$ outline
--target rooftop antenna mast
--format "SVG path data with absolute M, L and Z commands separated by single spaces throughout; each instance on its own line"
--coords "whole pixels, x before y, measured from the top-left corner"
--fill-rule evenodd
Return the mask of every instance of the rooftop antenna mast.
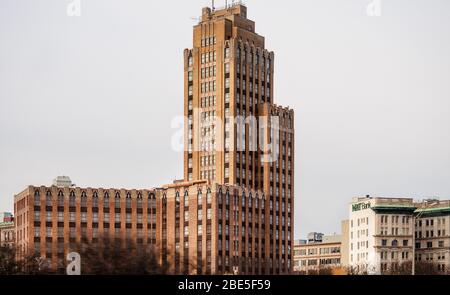
M 216 1 L 212 0 L 212 11 L 215 11 L 215 2 Z

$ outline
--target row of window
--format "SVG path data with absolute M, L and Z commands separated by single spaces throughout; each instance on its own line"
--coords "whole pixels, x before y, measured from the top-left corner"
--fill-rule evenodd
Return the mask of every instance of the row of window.
M 156 228 L 149 228 L 147 232 L 148 238 L 152 239 L 156 239 Z M 45 238 L 53 238 L 53 229 L 50 227 L 45 227 Z M 76 228 L 71 227 L 69 230 L 69 238 L 77 238 L 77 232 Z M 34 238 L 41 238 L 41 227 L 34 227 Z M 57 228 L 57 238 L 64 238 L 65 235 L 64 228 L 59 227 L 61 228 Z M 99 238 L 99 228 L 92 228 L 92 238 Z M 114 228 L 114 236 L 119 237 L 122 235 L 123 229 L 119 228 Z M 137 228 L 136 233 L 138 238 L 142 238 L 144 234 L 144 230 L 141 228 Z M 87 228 L 80 228 L 81 237 L 87 237 Z M 131 237 L 132 230 L 128 227 L 125 231 L 126 237 Z M 103 235 L 109 235 L 109 231 L 105 231 Z
M 401 220 L 402 225 L 403 224 L 409 224 L 411 216 L 406 216 L 392 215 L 390 219 L 392 224 L 399 224 Z M 381 223 L 384 224 L 389 222 L 389 215 L 381 215 Z
M 212 66 L 208 67 L 202 67 L 201 70 L 201 79 L 209 78 L 212 77 L 216 77 L 217 73 L 217 69 L 216 66 Z M 191 78 L 192 72 L 189 72 L 190 78 Z M 191 81 L 192 81 L 192 79 L 188 80 Z
M 215 45 L 217 41 L 216 36 L 208 36 L 201 39 L 201 46 L 204 47 L 212 45 Z
M 416 242 L 416 249 L 422 249 L 422 244 L 424 244 L 426 245 L 426 249 L 430 249 L 436 246 L 439 248 L 444 248 L 445 246 L 445 242 L 443 241 L 438 241 L 436 245 L 433 241 L 429 241 L 425 243 L 420 242 Z
M 215 96 L 211 96 L 203 97 L 201 99 L 201 107 L 203 108 L 212 107 L 216 106 L 216 96 L 214 95 Z
M 211 52 L 202 53 L 201 56 L 201 64 L 207 64 L 205 63 L 215 62 L 217 58 L 217 52 L 215 51 L 209 51 Z
M 418 239 L 427 238 L 440 237 L 444 237 L 446 236 L 446 232 L 445 229 L 443 230 L 438 230 L 435 232 L 434 230 L 418 231 L 415 232 L 415 238 Z M 436 232 L 436 236 L 435 234 Z
M 438 261 L 447 259 L 446 258 L 446 253 L 444 252 L 439 252 L 441 253 L 432 254 L 434 253 L 421 254 L 417 254 L 415 260 L 418 261 L 422 261 L 422 259 L 426 261 L 433 261 L 435 256 L 437 256 L 436 257 Z
M 390 259 L 393 260 L 397 260 L 401 259 L 402 260 L 408 260 L 410 256 L 409 251 L 400 251 L 402 252 L 394 251 L 391 252 L 383 251 L 381 252 L 380 253 L 380 259 L 383 260 L 388 260 L 390 256 Z M 390 255 L 389 254 L 390 252 Z
M 424 220 L 420 220 L 416 221 L 416 226 L 423 227 L 421 226 L 426 226 L 426 227 L 430 226 L 434 226 L 435 224 L 435 220 L 433 219 L 426 219 Z M 446 219 L 444 218 L 437 218 L 436 222 L 437 226 L 442 226 L 446 225 Z
M 111 215 L 113 215 L 115 223 L 120 223 L 122 219 L 123 214 L 119 213 L 112 214 L 108 212 L 103 212 L 103 222 L 107 223 L 111 222 Z M 53 212 L 48 210 L 45 214 L 45 222 L 53 222 Z M 57 212 L 57 222 L 64 222 L 65 218 L 65 212 Z M 76 212 L 68 212 L 68 218 L 69 222 L 76 222 Z M 147 219 L 147 223 L 156 223 L 156 214 L 148 214 L 149 218 Z M 92 222 L 96 223 L 99 222 L 99 213 L 93 211 L 92 216 Z M 34 211 L 34 221 L 41 221 L 41 211 Z M 87 222 L 87 212 L 81 212 L 79 216 L 81 222 Z M 126 223 L 132 223 L 132 213 L 125 213 L 125 219 Z M 139 224 L 143 223 L 143 214 L 136 214 L 136 222 Z
M 217 88 L 217 84 L 216 80 L 212 80 L 214 81 L 210 81 L 202 83 L 201 84 L 201 93 L 206 93 L 215 92 Z M 191 86 L 189 88 L 189 95 L 191 95 L 193 94 Z
M 42 199 L 39 194 L 35 194 L 34 199 L 34 206 L 41 206 L 43 201 L 48 208 L 54 205 L 54 200 L 59 207 L 64 207 L 66 203 L 66 199 L 60 191 L 56 200 L 52 198 L 51 193 L 46 195 L 45 199 Z M 107 196 L 102 200 L 103 207 L 108 208 L 112 202 L 116 208 L 121 208 L 122 201 L 123 199 L 118 195 L 112 200 Z M 143 200 L 142 197 L 135 199 L 137 208 L 143 208 L 143 204 L 147 204 L 149 208 L 156 208 L 156 198 L 147 199 Z M 88 198 L 86 194 L 82 193 L 80 200 L 80 207 L 87 207 L 88 202 Z M 77 202 L 77 198 L 74 193 L 69 196 L 69 206 L 75 207 Z M 99 197 L 94 193 L 92 200 L 92 207 L 99 207 Z M 132 200 L 131 196 L 125 199 L 125 207 L 129 209 L 132 208 L 133 198 Z

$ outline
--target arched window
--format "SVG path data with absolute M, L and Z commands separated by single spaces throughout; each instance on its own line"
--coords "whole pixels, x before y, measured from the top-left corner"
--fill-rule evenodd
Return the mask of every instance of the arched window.
M 184 197 L 184 206 L 185 208 L 189 207 L 189 191 L 187 190 L 185 190 Z
M 142 209 L 142 194 L 140 191 L 137 196 L 137 207 L 138 209 Z
M 223 195 L 222 190 L 220 190 L 217 199 L 218 197 L 218 203 L 220 206 L 223 202 Z
M 83 191 L 81 195 L 81 207 L 87 207 L 87 196 L 86 192 Z
M 74 191 L 71 191 L 69 197 L 69 206 L 74 207 L 76 206 L 76 199 Z
M 212 194 L 210 189 L 208 189 L 207 194 L 207 204 L 211 204 L 212 202 Z
M 203 199 L 201 190 L 199 190 L 197 196 L 197 205 L 200 206 L 203 204 Z
M 176 208 L 179 208 L 181 203 L 180 196 L 180 194 L 177 190 L 175 198 L 175 202 Z
M 94 192 L 93 197 L 93 207 L 98 207 L 98 193 L 96 192 Z
M 103 207 L 108 209 L 110 206 L 110 197 L 108 192 L 105 192 L 104 195 L 103 203 Z M 105 210 L 108 211 L 110 210 Z
M 52 193 L 49 191 L 47 191 L 46 194 L 46 206 L 52 206 Z
M 37 189 L 34 194 L 34 204 L 35 206 L 39 206 L 41 205 L 40 200 L 40 193 Z
M 60 190 L 58 193 L 58 205 L 59 207 L 63 207 L 64 205 L 64 193 Z
M 128 192 L 126 195 L 126 209 L 131 209 L 132 207 L 132 202 L 131 193 Z
M 120 196 L 119 192 L 116 192 L 115 197 L 115 207 L 116 209 L 120 209 L 121 206 L 120 201 Z

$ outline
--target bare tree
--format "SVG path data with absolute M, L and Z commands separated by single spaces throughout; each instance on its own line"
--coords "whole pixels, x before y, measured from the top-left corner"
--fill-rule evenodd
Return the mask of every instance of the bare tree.
M 81 271 L 82 275 L 154 275 L 167 274 L 169 269 L 167 263 L 160 262 L 159 256 L 156 247 L 149 245 L 139 244 L 133 241 L 120 239 L 101 239 L 101 243 L 86 242 L 80 243 L 72 247 L 71 250 L 79 253 L 81 257 Z
M 49 269 L 45 265 L 42 259 L 36 255 L 32 255 L 24 256 L 18 255 L 18 250 L 14 247 L 2 246 L 0 249 L 0 275 L 16 275 L 39 274 L 46 274 L 50 273 Z
M 431 262 L 421 261 L 417 262 L 416 263 L 416 274 L 419 275 L 441 275 L 446 274 L 443 272 L 439 272 L 436 264 Z

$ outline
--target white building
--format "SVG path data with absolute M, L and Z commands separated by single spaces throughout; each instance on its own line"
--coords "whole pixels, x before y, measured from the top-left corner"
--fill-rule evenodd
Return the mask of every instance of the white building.
M 416 259 L 417 268 L 424 264 L 431 264 L 438 273 L 449 273 L 450 267 L 450 201 L 429 200 L 426 202 L 416 204 L 417 209 L 415 215 L 416 213 L 415 241 L 416 251 L 415 255 Z
M 398 198 L 375 198 L 366 197 L 362 198 L 354 198 L 349 208 L 349 265 L 354 273 L 381 274 L 390 271 L 396 272 L 401 266 L 411 265 L 413 256 L 414 212 L 416 208 L 412 199 Z

